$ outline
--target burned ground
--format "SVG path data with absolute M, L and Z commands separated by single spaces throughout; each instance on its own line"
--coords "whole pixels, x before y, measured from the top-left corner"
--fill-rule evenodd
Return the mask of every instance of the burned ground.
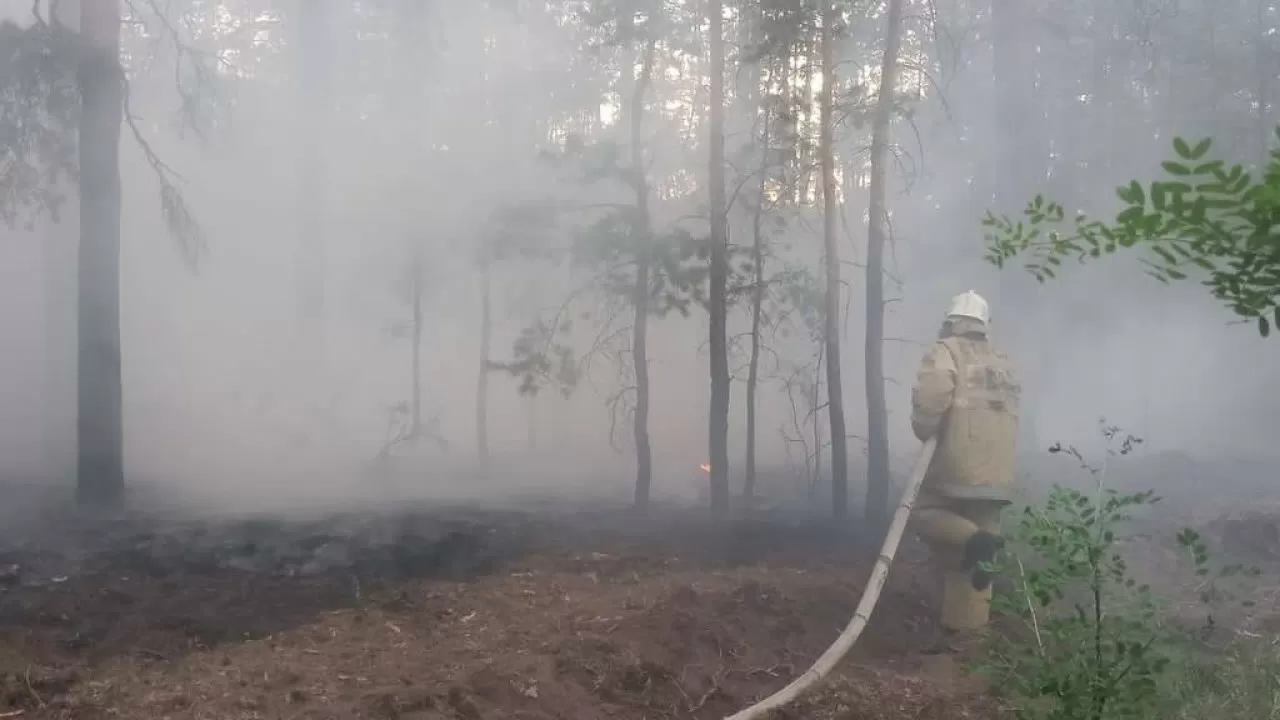
M 776 510 L 713 526 L 702 510 L 658 509 L 643 519 L 605 504 L 568 510 L 560 503 L 528 500 L 520 511 L 479 510 L 473 505 L 293 518 L 189 519 L 169 507 L 110 522 L 70 518 L 66 501 L 25 507 L 0 526 L 0 718 L 275 719 L 720 718 L 779 688 L 810 664 L 847 623 L 875 557 L 872 542 L 806 517 Z M 869 628 L 830 683 L 778 717 L 853 720 L 999 718 L 997 705 L 977 684 L 957 680 L 955 657 L 930 654 L 938 644 L 932 588 L 922 548 L 906 540 Z M 1203 529 L 1217 557 L 1276 570 L 1276 516 L 1256 501 L 1245 511 L 1167 502 L 1160 516 L 1137 520 L 1125 545 L 1140 578 L 1155 585 L 1186 622 L 1203 623 L 1203 609 L 1193 601 L 1198 585 L 1173 537 L 1184 523 Z M 1240 618 L 1213 611 L 1220 626 L 1248 638 L 1276 632 L 1280 598 L 1265 581 L 1252 592 L 1257 602 Z
M 773 517 L 710 528 L 700 513 L 664 511 L 640 521 L 623 512 L 489 513 L 438 510 L 296 521 L 261 520 L 160 525 L 138 519 L 55 533 L 5 552 L 0 565 L 16 567 L 0 595 L 0 714 L 21 712 L 23 718 L 704 718 L 721 717 L 780 687 L 809 665 L 846 623 L 875 556 L 856 538 Z M 940 708 L 986 707 L 985 698 L 918 677 L 924 651 L 936 643 L 917 548 L 907 547 L 899 560 L 872 624 L 837 680 L 793 717 L 889 718 L 942 717 Z

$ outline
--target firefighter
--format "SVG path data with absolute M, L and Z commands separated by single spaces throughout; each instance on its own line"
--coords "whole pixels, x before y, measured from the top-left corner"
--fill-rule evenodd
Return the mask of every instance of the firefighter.
M 988 336 L 990 318 L 987 300 L 971 290 L 952 299 L 939 337 L 922 361 L 912 396 L 912 425 L 915 434 L 922 442 L 936 436 L 938 445 L 921 489 L 913 518 L 916 531 L 937 553 L 947 565 L 961 565 L 945 569 L 969 573 L 974 591 L 986 592 L 992 580 L 983 565 L 993 560 L 1001 545 L 998 523 L 1000 509 L 1011 501 L 1021 389 L 1009 358 L 992 345 Z

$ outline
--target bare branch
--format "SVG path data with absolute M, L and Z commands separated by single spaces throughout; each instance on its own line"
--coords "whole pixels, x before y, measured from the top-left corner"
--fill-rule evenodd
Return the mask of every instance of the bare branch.
M 173 70 L 175 90 L 180 100 L 179 114 L 181 118 L 180 130 L 191 129 L 202 142 L 209 140 L 204 116 L 210 107 L 217 108 L 223 104 L 217 89 L 218 82 L 211 68 L 220 67 L 234 74 L 239 70 L 218 53 L 203 50 L 186 41 L 182 33 L 170 19 L 171 7 L 161 8 L 156 0 L 124 0 L 133 16 L 141 16 L 136 2 L 142 2 L 159 24 L 162 35 L 174 49 L 175 57 Z M 193 77 L 194 89 L 188 88 L 188 84 L 183 78 L 184 67 L 189 67 Z
M 184 258 L 193 272 L 197 269 L 201 255 L 208 249 L 202 229 L 196 220 L 177 185 L 182 182 L 181 176 L 162 160 L 153 149 L 139 126 L 130 104 L 130 84 L 121 68 L 117 65 L 118 81 L 121 85 L 124 119 L 145 158 L 154 171 L 160 186 L 161 211 L 169 232 L 177 242 Z

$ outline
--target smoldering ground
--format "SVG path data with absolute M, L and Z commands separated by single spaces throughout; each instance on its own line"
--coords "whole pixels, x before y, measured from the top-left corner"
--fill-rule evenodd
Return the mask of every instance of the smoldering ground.
M 517 513 L 438 508 L 390 515 L 347 515 L 309 520 L 161 521 L 141 514 L 76 530 L 66 521 L 46 539 L 10 546 L 0 560 L 17 568 L 0 591 L 0 631 L 8 638 L 0 664 L 4 704 L 36 717 L 116 712 L 173 714 L 239 712 L 310 714 L 342 708 L 347 717 L 503 717 L 516 709 L 540 717 L 595 717 L 605 708 L 624 717 L 663 713 L 700 717 L 720 716 L 765 686 L 782 684 L 823 645 L 851 602 L 869 559 L 849 537 L 797 522 L 757 521 L 726 532 L 709 529 L 701 516 L 661 509 L 641 524 L 628 511 L 535 509 Z M 892 620 L 863 643 L 866 656 L 910 663 L 910 652 L 931 642 L 923 596 L 908 579 L 890 589 Z

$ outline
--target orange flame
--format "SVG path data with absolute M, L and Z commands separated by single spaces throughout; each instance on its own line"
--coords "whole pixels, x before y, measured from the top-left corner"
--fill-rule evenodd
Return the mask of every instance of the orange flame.
M 710 474 L 712 468 L 709 463 L 702 463 L 699 467 L 702 472 Z

